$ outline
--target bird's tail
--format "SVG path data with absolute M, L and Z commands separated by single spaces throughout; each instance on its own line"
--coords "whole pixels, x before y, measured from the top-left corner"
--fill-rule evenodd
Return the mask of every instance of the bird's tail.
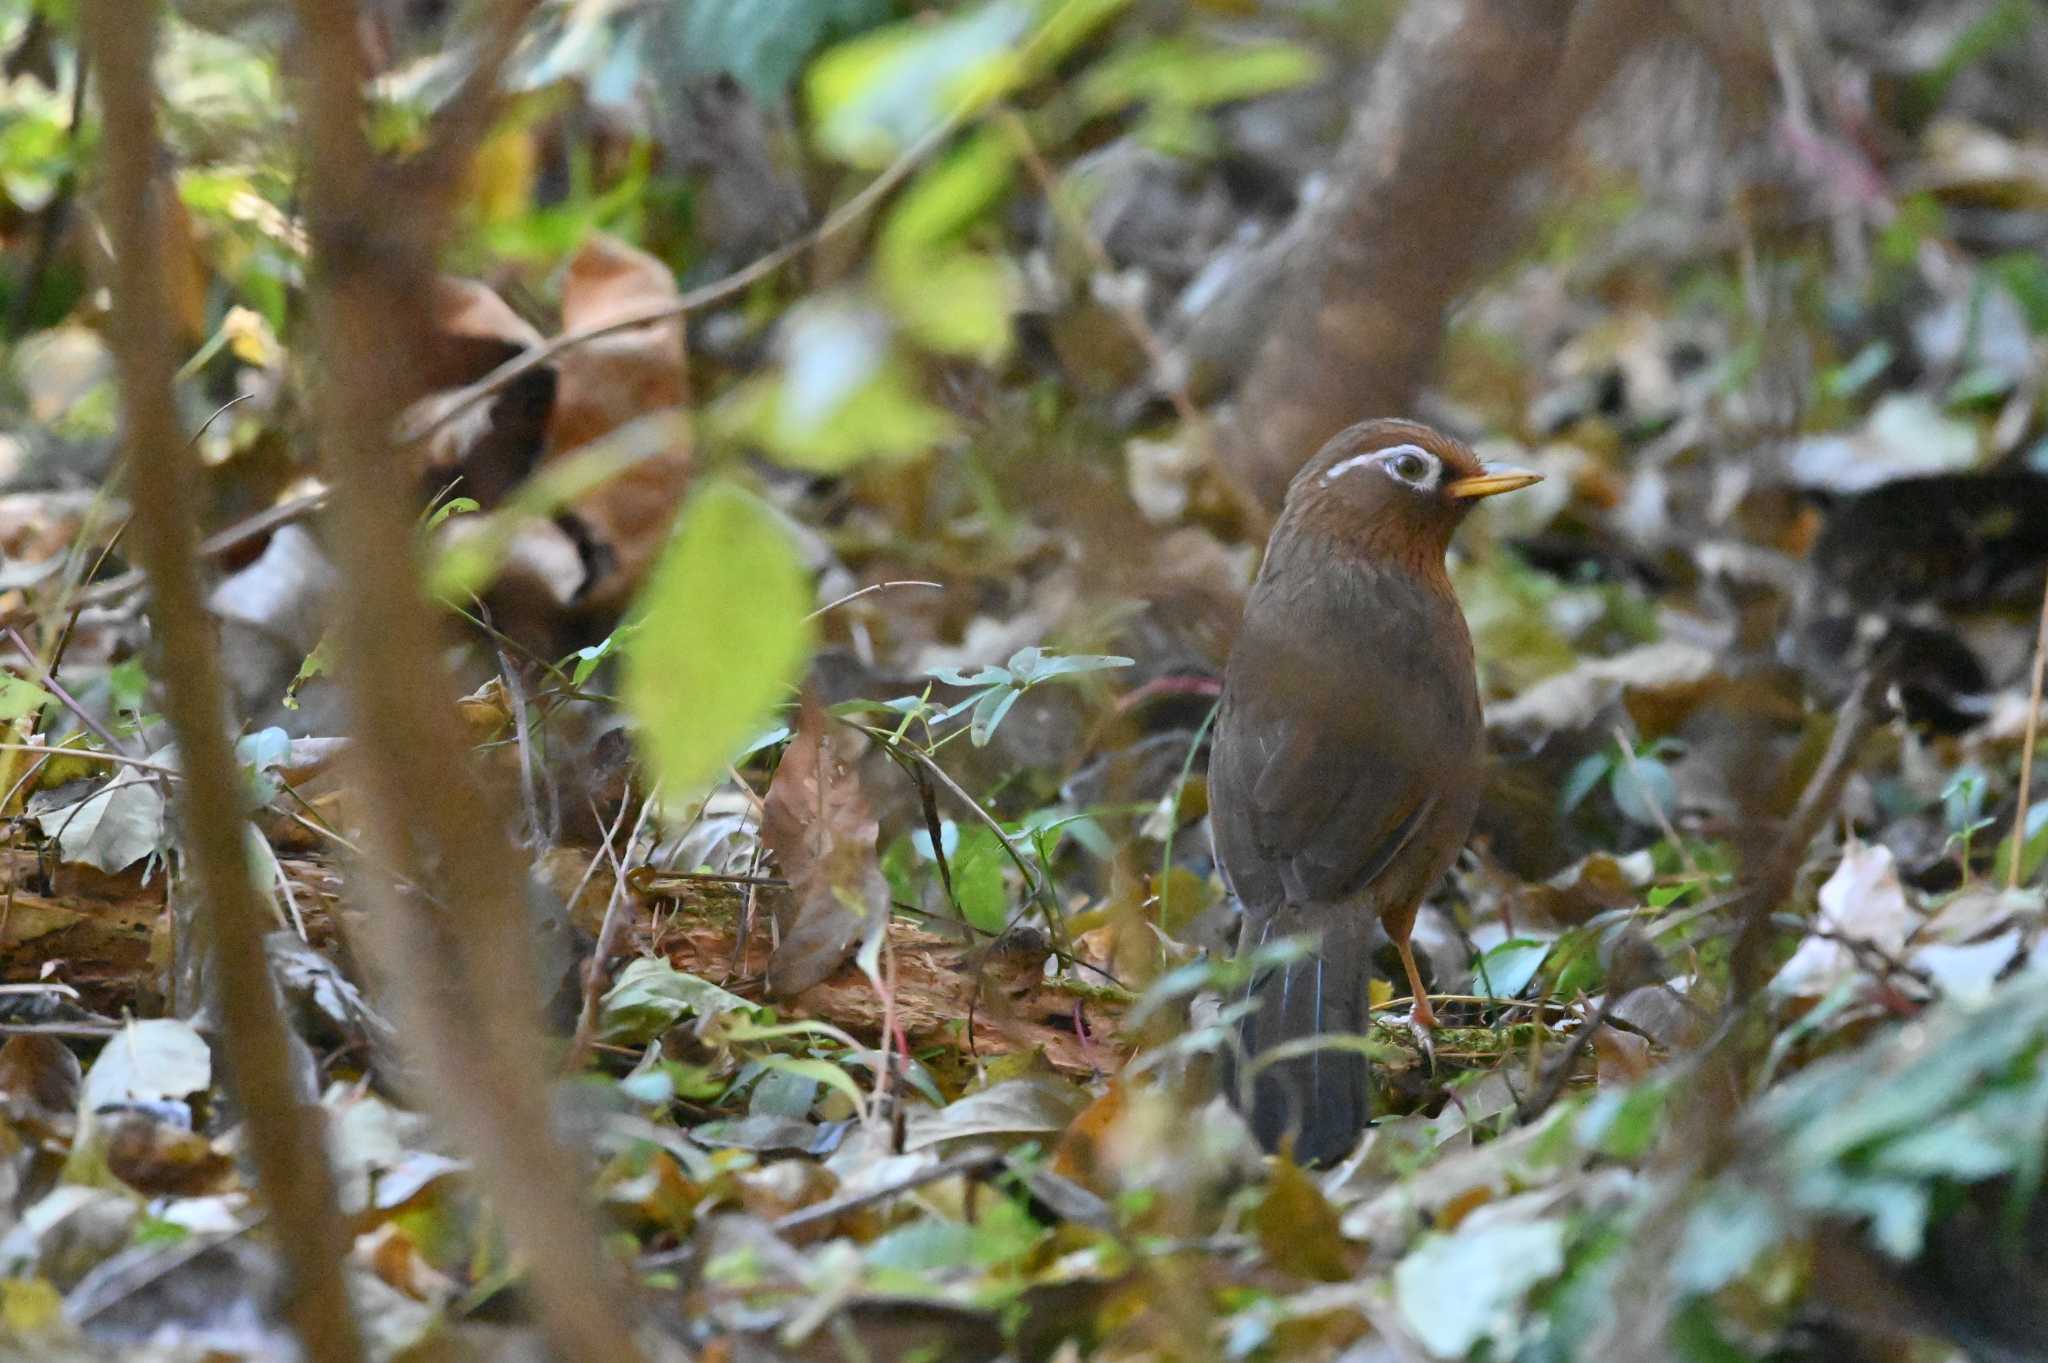
M 1294 1158 L 1306 1165 L 1342 1159 L 1355 1146 L 1370 1116 L 1370 1075 L 1366 1055 L 1334 1037 L 1365 1034 L 1369 1021 L 1369 956 L 1366 933 L 1347 924 L 1326 928 L 1319 944 L 1305 957 L 1264 971 L 1251 980 L 1244 998 L 1257 1006 L 1239 1022 L 1240 1065 L 1226 1065 L 1226 1085 L 1264 1149 L 1275 1150 L 1291 1135 Z M 1284 1046 L 1289 1054 L 1277 1058 L 1273 1053 Z

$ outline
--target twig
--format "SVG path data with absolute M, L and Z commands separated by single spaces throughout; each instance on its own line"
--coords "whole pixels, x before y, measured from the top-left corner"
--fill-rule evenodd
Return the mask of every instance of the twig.
M 1643 777 L 1641 764 L 1627 735 L 1618 724 L 1612 732 L 1629 773 L 1644 801 L 1650 808 L 1659 826 L 1687 873 L 1696 878 L 1701 874 L 1689 848 L 1680 836 L 1662 802 L 1655 798 Z
M 54 695 L 80 722 L 83 726 L 115 753 L 125 752 L 124 745 L 77 701 L 55 676 L 54 672 L 42 663 L 31 647 L 14 626 L 9 625 L 4 628 L 6 634 L 23 656 L 25 663 L 35 671 L 37 681 Z
M 2044 586 L 2044 595 L 2039 619 L 2031 679 L 2029 708 L 2024 738 L 2007 885 L 2007 889 L 2016 889 L 2019 884 L 2029 808 L 2032 772 L 2043 695 L 2044 667 L 2048 667 L 2048 586 Z
M 1764 981 L 1764 954 L 1769 938 L 1772 912 L 1791 895 L 1810 844 L 1838 803 L 1858 749 L 1876 722 L 1874 699 L 1881 672 L 1873 667 L 1860 676 L 1838 715 L 1829 745 L 1803 792 L 1785 829 L 1739 898 L 1742 925 L 1731 954 L 1731 1006 L 1740 1009 L 1761 989 Z
M 251 541 L 296 521 L 318 513 L 326 506 L 331 494 L 329 489 L 322 488 L 253 514 L 200 541 L 195 553 L 201 561 L 212 561 L 230 553 Z M 144 586 L 144 576 L 140 571 L 126 573 L 81 589 L 70 598 L 69 608 L 79 609 L 116 600 Z
M 85 28 L 101 69 L 106 194 L 103 208 L 115 259 L 113 344 L 121 382 L 136 556 L 152 584 L 167 712 L 189 782 L 180 788 L 181 823 L 198 884 L 200 923 L 213 960 L 224 1043 L 264 1204 L 290 1233 L 276 1238 L 290 1284 L 288 1314 L 306 1357 L 320 1363 L 358 1363 L 363 1354 L 340 1270 L 347 1245 L 320 1123 L 296 1095 L 289 1039 L 262 942 L 267 918 L 249 871 L 243 813 L 233 796 L 242 784 L 226 726 L 227 692 L 208 628 L 196 559 L 195 470 L 186 468 L 187 444 L 177 429 L 167 288 L 153 169 L 157 145 L 151 69 L 158 7 L 144 0 L 87 0 Z
M 0 996 L 13 995 L 45 994 L 53 993 L 62 995 L 76 1001 L 82 997 L 75 988 L 59 981 L 40 981 L 35 982 L 0 984 Z
M 773 888 L 788 888 L 788 879 L 778 876 L 701 872 L 661 871 L 642 877 L 634 887 L 634 893 L 648 897 L 662 897 L 669 881 L 727 884 Z
M 45 1035 L 63 1038 L 90 1039 L 109 1039 L 123 1032 L 121 1024 L 81 1022 L 50 1023 L 0 1023 L 0 1036 L 31 1035 Z
M 1540 1118 L 1561 1096 L 1579 1060 L 1601 1027 L 1607 1026 L 1618 1000 L 1611 990 L 1594 1016 L 1571 1037 L 1562 1051 L 1556 1056 L 1526 1100 L 1517 1103 L 1517 1124 L 1527 1126 Z
M 257 841 L 269 860 L 281 897 L 285 900 L 290 922 L 302 942 L 310 941 L 301 909 L 282 860 L 267 838 L 257 837 Z
M 615 954 L 628 916 L 624 908 L 632 901 L 622 860 L 613 843 L 632 803 L 629 785 L 599 858 L 594 858 L 592 865 L 608 853 L 612 861 L 615 878 L 592 954 L 583 971 L 583 994 L 577 1027 L 564 1068 L 572 1072 L 580 1068 L 593 1040 L 606 977 L 606 966 Z M 658 788 L 642 799 L 639 814 L 626 846 L 628 858 L 637 844 L 653 810 L 659 805 Z M 572 912 L 581 884 L 568 903 Z
M 168 764 L 129 756 L 123 753 L 58 747 L 46 744 L 0 743 L 0 751 L 37 754 L 47 758 L 67 758 L 128 767 L 173 779 L 179 778 L 181 774 L 178 768 Z
M 858 1194 L 824 1201 L 784 1215 L 771 1223 L 771 1229 L 779 1235 L 823 1222 L 828 1222 L 850 1212 L 888 1200 L 938 1181 L 957 1176 L 971 1176 L 1002 1167 L 1004 1155 L 991 1153 L 977 1153 L 951 1157 L 916 1171 L 887 1185 Z
M 897 580 L 871 584 L 839 598 L 813 611 L 805 617 L 806 621 L 814 620 L 834 609 L 871 594 L 900 587 L 915 587 L 943 589 L 942 583 L 920 580 Z
M 437 402 L 432 411 L 401 422 L 395 437 L 399 444 L 412 444 L 427 437 L 473 407 L 570 349 L 616 334 L 675 319 L 737 295 L 780 270 L 784 266 L 858 222 L 957 130 L 966 117 L 964 108 L 943 119 L 908 146 L 895 161 L 827 217 L 817 227 L 729 275 L 663 303 L 630 312 L 604 323 L 567 331 L 506 361 L 480 380 Z

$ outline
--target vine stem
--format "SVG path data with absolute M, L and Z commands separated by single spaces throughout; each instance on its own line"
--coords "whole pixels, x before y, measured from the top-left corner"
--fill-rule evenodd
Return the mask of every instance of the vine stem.
M 2037 633 L 2030 687 L 2030 698 L 2022 752 L 2021 772 L 2018 785 L 2011 854 L 2008 868 L 2007 889 L 2018 888 L 2026 836 L 2033 763 L 2039 726 L 2040 709 L 2043 699 L 2044 665 L 2048 665 L 2048 584 L 2044 584 L 2044 592 Z

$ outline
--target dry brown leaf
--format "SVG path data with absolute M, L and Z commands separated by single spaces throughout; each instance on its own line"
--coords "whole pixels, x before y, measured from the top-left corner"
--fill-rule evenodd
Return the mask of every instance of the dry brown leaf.
M 766 795 L 762 832 L 791 888 L 776 914 L 780 940 L 768 963 L 769 992 L 782 997 L 797 993 L 831 976 L 855 951 L 865 934 L 886 922 L 890 892 L 876 853 L 878 823 L 860 787 L 849 747 L 855 736 L 842 728 L 831 729 L 815 696 L 805 695 L 797 728 Z
M 124 1183 L 138 1191 L 155 1196 L 197 1197 L 223 1192 L 236 1185 L 235 1161 L 201 1134 L 140 1113 L 125 1113 L 111 1120 L 106 1153 L 108 1169 Z
M 542 335 L 487 286 L 477 281 L 452 277 L 436 279 L 429 302 L 429 340 L 423 386 L 431 390 L 457 387 L 479 380 L 508 359 L 542 343 Z
M 419 453 L 424 479 L 434 491 L 460 474 L 464 493 L 492 506 L 529 473 L 541 454 L 557 385 L 553 368 L 542 367 L 519 377 L 488 401 L 466 407 L 457 418 L 437 425 Z M 466 386 L 486 377 L 501 364 L 541 344 L 541 334 L 488 287 L 472 279 L 437 278 L 428 301 L 429 324 L 421 359 L 421 385 L 430 395 L 415 405 L 415 416 L 462 402 Z
M 636 418 L 682 406 L 688 397 L 683 323 L 679 317 L 600 336 L 564 351 L 557 359 L 558 384 L 548 432 L 549 458 L 559 458 L 607 435 Z M 619 604 L 632 594 L 665 541 L 690 473 L 691 454 L 687 443 L 640 462 L 573 504 L 572 511 L 608 556 L 587 585 L 581 602 L 601 609 Z M 563 294 L 563 329 L 572 332 L 606 325 L 679 297 L 674 278 L 664 262 L 614 238 L 599 234 L 584 245 L 570 264 Z
M 1250 1218 L 1261 1247 L 1275 1267 L 1296 1276 L 1326 1282 L 1342 1281 L 1352 1274 L 1351 1257 L 1337 1216 L 1317 1184 L 1283 1151 L 1275 1162 L 1265 1196 Z

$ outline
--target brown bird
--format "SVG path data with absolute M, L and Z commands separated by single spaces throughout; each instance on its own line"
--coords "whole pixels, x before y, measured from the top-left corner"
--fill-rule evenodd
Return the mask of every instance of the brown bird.
M 1367 1030 L 1370 924 L 1380 922 L 1401 956 L 1419 1025 L 1436 1023 L 1408 942 L 1420 903 L 1449 867 L 1469 833 L 1480 787 L 1483 732 L 1471 640 L 1443 562 L 1452 534 L 1476 500 L 1533 484 L 1541 475 L 1515 469 L 1485 469 L 1467 445 L 1417 423 L 1375 419 L 1335 436 L 1295 477 L 1254 587 L 1227 668 L 1209 769 L 1213 845 L 1228 884 L 1243 906 L 1239 953 L 1298 934 L 1318 939 L 1312 954 L 1254 978 L 1239 1033 L 1251 1093 L 1229 1086 L 1267 1149 L 1292 1133 L 1296 1157 L 1311 1163 L 1347 1152 L 1370 1116 L 1367 1066 L 1360 1050 L 1313 1044 L 1316 1037 Z

